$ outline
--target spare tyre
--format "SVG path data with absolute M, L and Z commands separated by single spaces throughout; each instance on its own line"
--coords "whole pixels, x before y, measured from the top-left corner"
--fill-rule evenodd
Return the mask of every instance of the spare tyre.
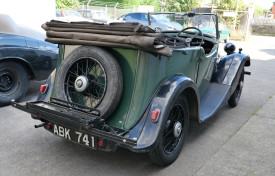
M 108 118 L 117 106 L 121 97 L 123 86 L 123 79 L 121 69 L 116 59 L 107 51 L 101 48 L 92 46 L 80 46 L 72 51 L 67 57 L 61 64 L 59 68 L 56 76 L 55 85 L 55 92 L 56 98 L 82 105 L 91 108 L 97 108 L 100 112 L 100 117 L 104 119 Z

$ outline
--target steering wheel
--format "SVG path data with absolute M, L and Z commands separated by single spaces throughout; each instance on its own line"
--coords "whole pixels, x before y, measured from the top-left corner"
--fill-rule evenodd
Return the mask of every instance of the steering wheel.
M 199 35 L 199 33 L 202 37 L 202 39 L 199 43 L 199 47 L 200 46 L 204 43 L 203 40 L 203 35 L 202 31 L 198 28 L 194 27 L 189 27 L 185 28 L 179 32 L 178 33 L 176 36 L 177 38 L 181 35 L 180 34 L 190 29 L 193 29 L 198 31 L 198 32 L 194 34 L 191 38 L 186 38 L 185 41 L 188 47 L 189 47 L 193 39 Z

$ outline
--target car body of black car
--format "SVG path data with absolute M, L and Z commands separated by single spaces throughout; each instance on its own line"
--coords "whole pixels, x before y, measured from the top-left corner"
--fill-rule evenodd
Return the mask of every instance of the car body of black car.
M 0 33 L 0 105 L 4 105 L 9 104 L 12 99 L 18 100 L 20 98 L 25 95 L 28 89 L 29 80 L 45 80 L 53 70 L 55 68 L 58 54 L 58 46 L 44 41 L 28 37 L 17 35 L 12 34 Z

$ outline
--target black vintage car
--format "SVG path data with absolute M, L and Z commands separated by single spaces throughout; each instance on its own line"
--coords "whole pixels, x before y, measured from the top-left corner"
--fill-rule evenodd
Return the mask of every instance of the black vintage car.
M 21 97 L 27 92 L 30 79 L 41 80 L 46 79 L 56 66 L 56 62 L 58 54 L 58 50 L 57 45 L 52 44 L 35 38 L 27 37 L 22 34 L 22 30 L 17 26 L 14 23 L 11 19 L 6 16 L 0 16 L 1 23 L 6 25 L 0 27 L 0 105 L 9 104 L 12 99 L 18 100 Z M 23 29 L 29 33 L 33 33 L 31 30 Z

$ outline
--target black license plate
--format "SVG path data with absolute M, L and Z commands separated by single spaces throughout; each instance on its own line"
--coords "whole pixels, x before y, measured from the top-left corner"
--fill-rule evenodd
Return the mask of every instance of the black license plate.
M 56 135 L 72 141 L 78 143 L 92 148 L 96 148 L 95 143 L 96 138 L 95 137 L 85 133 L 73 130 L 69 128 L 54 124 L 53 124 L 49 130 Z

